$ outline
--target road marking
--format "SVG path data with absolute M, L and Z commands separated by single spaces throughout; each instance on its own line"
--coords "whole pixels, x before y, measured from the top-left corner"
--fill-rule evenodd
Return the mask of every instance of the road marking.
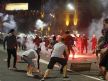
M 79 75 L 81 75 L 95 80 L 102 81 L 106 81 L 95 77 L 82 74 Z M 41 63 L 48 64 L 49 62 L 45 60 L 41 59 L 40 60 Z M 56 64 L 55 67 L 59 68 L 58 64 L 57 66 Z
M 106 81 L 95 77 L 82 74 L 81 75 L 92 79 L 102 81 Z

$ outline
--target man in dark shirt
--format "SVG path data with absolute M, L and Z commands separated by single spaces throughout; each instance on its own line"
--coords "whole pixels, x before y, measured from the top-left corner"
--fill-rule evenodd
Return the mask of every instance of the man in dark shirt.
M 5 50 L 5 44 L 7 44 L 7 52 L 8 56 L 7 61 L 7 66 L 9 70 L 10 68 L 10 66 L 11 54 L 14 58 L 13 65 L 13 69 L 16 69 L 16 65 L 17 55 L 16 50 L 17 52 L 17 46 L 16 33 L 14 29 L 11 29 L 8 34 L 8 36 L 6 36 L 3 43 L 4 47 Z
M 73 59 L 75 54 L 75 53 L 73 48 L 72 48 L 74 45 L 74 38 L 70 35 L 70 31 L 66 31 L 65 34 L 64 38 L 64 42 L 68 49 L 69 53 L 67 59 L 68 59 L 70 52 L 71 51 L 73 55 Z
M 108 81 L 108 18 L 104 19 L 103 25 L 104 24 L 102 32 L 103 36 L 99 39 L 97 47 L 98 49 L 96 53 L 97 53 L 97 57 L 98 57 L 98 53 L 100 53 L 100 60 L 99 67 L 102 74 L 106 80 L 107 81 Z

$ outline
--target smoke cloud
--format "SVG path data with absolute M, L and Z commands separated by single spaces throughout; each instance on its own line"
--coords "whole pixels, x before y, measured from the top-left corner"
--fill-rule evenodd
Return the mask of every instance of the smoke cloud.
M 38 29 L 43 28 L 47 26 L 47 24 L 42 21 L 43 20 L 38 19 L 35 24 L 35 27 Z
M 107 11 L 108 7 L 108 0 L 100 0 L 101 6 L 102 4 L 103 12 L 101 12 L 102 16 L 101 18 L 97 20 L 98 19 L 92 19 L 92 21 L 90 25 L 88 30 L 89 32 L 89 37 L 91 37 L 94 33 L 97 37 L 98 39 L 101 35 L 101 31 L 103 27 L 103 20 L 106 18 L 108 18 L 108 9 Z
M 14 16 L 13 15 L 3 14 L 5 13 L 0 13 L 0 18 L 2 22 L 3 26 L 2 24 L 3 28 L 3 31 L 6 32 L 7 32 L 11 29 L 16 29 L 17 27 L 16 23 L 14 19 Z

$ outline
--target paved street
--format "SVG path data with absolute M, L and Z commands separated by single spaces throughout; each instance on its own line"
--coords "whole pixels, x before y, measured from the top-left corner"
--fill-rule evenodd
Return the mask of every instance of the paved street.
M 8 70 L 6 66 L 6 62 L 5 60 L 7 56 L 6 53 L 6 51 L 4 51 L 2 46 L 0 44 L 0 81 L 39 81 L 42 77 L 37 75 L 35 72 L 35 77 L 31 78 L 33 77 L 27 77 L 26 74 L 26 64 L 24 63 L 18 63 L 17 65 L 18 69 L 17 71 L 9 70 Z M 75 72 L 76 71 L 68 72 L 69 79 L 65 81 L 103 81 L 97 77 L 100 77 L 98 76 L 98 72 L 97 65 L 94 63 L 92 63 L 91 70 L 89 71 Z M 46 81 L 63 81 L 62 75 L 59 73 L 59 69 L 55 67 L 51 74 Z M 42 59 L 41 62 L 41 68 L 43 72 L 44 72 L 47 66 L 48 60 Z

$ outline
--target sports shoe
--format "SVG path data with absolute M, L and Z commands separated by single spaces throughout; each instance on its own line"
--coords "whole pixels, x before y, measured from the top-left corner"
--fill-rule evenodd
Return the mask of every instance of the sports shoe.
M 31 77 L 35 76 L 29 73 L 27 73 L 27 76 Z
M 11 68 L 14 70 L 17 70 L 17 68 L 15 67 Z
M 63 80 L 69 80 L 69 78 L 70 77 L 67 76 L 63 77 Z
M 45 79 L 43 78 L 39 81 L 45 81 Z
M 68 76 L 64 76 L 66 77 L 62 77 L 65 78 L 70 78 Z
M 99 79 L 104 80 L 105 80 L 105 77 L 103 76 L 99 76 Z
M 9 68 L 8 66 L 8 70 L 11 70 L 10 66 Z

